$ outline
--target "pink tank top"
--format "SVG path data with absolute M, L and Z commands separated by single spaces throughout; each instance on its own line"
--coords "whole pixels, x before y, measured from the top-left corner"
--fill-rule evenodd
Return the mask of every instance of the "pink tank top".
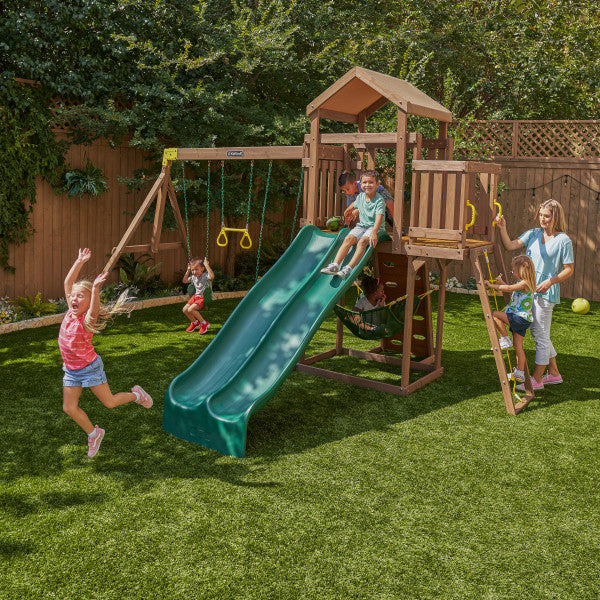
M 85 314 L 78 318 L 72 315 L 71 311 L 68 311 L 63 320 L 60 329 L 58 341 L 59 347 L 64 364 L 67 369 L 72 370 L 80 369 L 85 367 L 95 360 L 98 356 L 91 342 L 94 334 L 88 332 L 84 329 L 83 322 Z

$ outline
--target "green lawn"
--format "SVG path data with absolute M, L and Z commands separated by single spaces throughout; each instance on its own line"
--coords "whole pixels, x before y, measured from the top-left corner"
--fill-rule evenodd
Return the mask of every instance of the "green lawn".
M 118 320 L 95 340 L 114 392 L 141 383 L 156 399 L 152 410 L 129 404 L 109 412 L 86 390 L 81 405 L 107 432 L 98 456 L 88 460 L 84 434 L 61 410 L 61 375 L 56 326 L 0 335 L 0 466 L 0 598 L 4 600 L 319 599 L 555 599 L 599 599 L 600 545 L 600 304 L 584 317 L 573 314 L 567 300 L 555 312 L 553 337 L 565 383 L 543 391 L 517 418 L 506 414 L 478 297 L 448 294 L 443 355 L 446 375 L 408 398 L 397 397 L 293 373 L 274 398 L 250 420 L 246 459 L 235 459 L 174 438 L 162 431 L 162 398 L 169 382 L 203 350 L 235 305 L 235 301 L 218 301 L 209 313 L 213 326 L 205 337 L 184 333 L 185 321 L 178 305 L 138 311 Z M 347 358 L 330 360 L 346 372 L 367 372 L 384 379 L 390 375 L 369 364 Z M 333 347 L 335 320 L 328 319 L 313 342 L 313 350 Z M 531 366 L 534 346 L 529 335 L 526 344 Z

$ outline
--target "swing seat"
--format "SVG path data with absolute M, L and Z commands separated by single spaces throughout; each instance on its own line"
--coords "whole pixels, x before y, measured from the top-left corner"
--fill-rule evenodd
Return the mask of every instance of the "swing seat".
M 391 337 L 403 330 L 405 319 L 406 298 L 405 296 L 389 304 L 363 312 L 356 312 L 340 305 L 334 306 L 334 311 L 337 316 L 353 335 L 364 340 L 374 340 Z M 419 307 L 422 297 L 414 296 L 413 315 Z
M 204 289 L 203 295 L 203 303 L 204 307 L 208 306 L 212 303 L 213 299 L 212 292 L 212 287 L 209 286 Z M 189 296 L 195 295 L 195 287 L 193 283 L 190 283 L 187 288 L 187 292 Z

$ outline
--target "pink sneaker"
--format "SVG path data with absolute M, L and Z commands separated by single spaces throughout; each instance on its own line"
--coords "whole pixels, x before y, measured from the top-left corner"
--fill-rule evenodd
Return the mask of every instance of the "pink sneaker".
M 197 321 L 193 321 L 186 330 L 186 332 L 192 332 L 199 328 L 200 326 L 200 322 L 196 320 Z
M 136 385 L 130 390 L 134 393 L 137 393 L 139 396 L 139 400 L 136 398 L 135 402 L 148 409 L 152 407 L 153 401 L 150 395 L 138 385 Z
M 532 377 L 531 376 L 531 381 L 533 390 L 536 391 L 540 391 L 544 389 L 544 382 L 540 383 L 539 383 Z M 520 391 L 526 391 L 525 388 L 525 383 L 523 383 L 516 386 L 516 389 Z
M 563 382 L 562 376 L 559 374 L 555 376 L 547 372 L 547 373 L 543 375 L 542 380 L 543 384 L 546 385 L 551 385 L 562 384 Z
M 94 431 L 92 437 L 88 436 L 88 457 L 94 457 L 97 453 L 104 436 L 105 430 L 95 425 Z
M 198 333 L 201 335 L 205 334 L 208 329 L 209 329 L 210 325 L 207 321 L 204 321 L 200 326 Z

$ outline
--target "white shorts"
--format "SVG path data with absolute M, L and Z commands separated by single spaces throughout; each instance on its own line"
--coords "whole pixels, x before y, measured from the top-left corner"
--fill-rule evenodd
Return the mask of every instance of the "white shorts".
M 370 236 L 372 231 L 373 231 L 373 227 L 365 227 L 357 225 L 350 231 L 348 235 L 351 235 L 355 237 L 359 240 L 363 237 Z

